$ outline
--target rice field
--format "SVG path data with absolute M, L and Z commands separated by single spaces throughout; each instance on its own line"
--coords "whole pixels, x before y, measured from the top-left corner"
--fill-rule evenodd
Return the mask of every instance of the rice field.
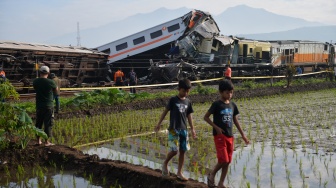
M 318 91 L 272 96 L 260 98 L 232 100 L 237 104 L 240 112 L 239 120 L 246 135 L 252 142 L 246 147 L 237 130 L 235 130 L 235 148 L 234 157 L 225 184 L 233 187 L 336 187 L 336 131 L 336 89 Z M 165 130 L 156 134 L 152 132 L 164 108 L 157 109 L 134 111 L 129 111 L 92 117 L 57 120 L 54 127 L 54 138 L 53 142 L 79 148 L 88 153 L 96 153 L 102 158 L 108 158 L 127 161 L 136 164 L 145 165 L 159 170 L 167 152 L 167 134 Z M 211 104 L 193 104 L 195 113 L 193 115 L 194 122 L 198 137 L 195 141 L 190 137 L 191 150 L 187 152 L 184 168 L 186 176 L 206 183 L 206 175 L 216 162 L 216 156 L 212 134 L 212 128 L 204 122 L 203 117 Z M 177 165 L 177 156 L 169 166 L 171 172 L 176 173 Z M 169 121 L 168 115 L 163 123 L 163 127 L 168 127 Z M 216 180 L 220 179 L 218 174 Z

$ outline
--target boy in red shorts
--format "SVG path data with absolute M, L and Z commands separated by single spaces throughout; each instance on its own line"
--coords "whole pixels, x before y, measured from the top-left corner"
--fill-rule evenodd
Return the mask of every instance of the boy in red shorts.
M 215 175 L 221 168 L 222 170 L 221 176 L 218 184 L 218 188 L 225 188 L 224 183 L 225 178 L 227 174 L 229 165 L 231 163 L 234 146 L 234 139 L 232 131 L 232 124 L 234 123 L 239 131 L 242 137 L 246 144 L 249 144 L 249 141 L 244 134 L 240 126 L 237 116 L 239 113 L 238 109 L 235 103 L 230 101 L 232 97 L 234 88 L 231 82 L 227 80 L 224 80 L 219 82 L 219 88 L 220 100 L 213 102 L 210 108 L 204 117 L 204 120 L 213 127 L 213 131 L 214 139 L 218 161 L 214 168 L 208 175 L 208 183 L 207 181 L 209 187 L 215 187 Z M 213 122 L 209 118 L 212 113 L 213 115 Z

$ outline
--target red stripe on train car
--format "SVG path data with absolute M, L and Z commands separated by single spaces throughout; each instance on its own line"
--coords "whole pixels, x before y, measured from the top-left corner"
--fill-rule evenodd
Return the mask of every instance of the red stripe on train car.
M 136 47 L 132 48 L 116 54 L 109 56 L 108 59 L 110 59 L 126 53 L 136 50 L 140 48 L 142 48 L 146 46 L 148 46 L 155 43 L 159 42 L 168 38 L 172 36 L 172 34 L 169 35 L 164 37 L 163 37 L 153 41 L 147 43 Z

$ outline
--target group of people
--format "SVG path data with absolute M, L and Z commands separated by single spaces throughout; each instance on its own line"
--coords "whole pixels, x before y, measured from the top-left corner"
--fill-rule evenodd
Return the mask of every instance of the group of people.
M 204 119 L 213 129 L 214 142 L 217 155 L 217 163 L 212 170 L 207 176 L 207 183 L 209 187 L 216 187 L 224 188 L 224 182 L 229 166 L 232 161 L 232 157 L 234 149 L 233 123 L 235 125 L 246 144 L 249 144 L 249 140 L 244 134 L 237 117 L 239 113 L 237 105 L 233 102 L 231 100 L 233 93 L 234 87 L 231 81 L 227 79 L 220 81 L 218 89 L 219 91 L 219 99 L 213 103 L 205 114 Z M 179 153 L 177 176 L 180 180 L 185 181 L 189 180 L 182 174 L 185 154 L 190 148 L 187 127 L 187 120 L 191 130 L 192 137 L 196 139 L 196 133 L 193 122 L 192 115 L 194 111 L 191 101 L 187 97 L 191 88 L 191 82 L 187 79 L 179 80 L 178 87 L 178 94 L 170 99 L 157 124 L 154 129 L 157 133 L 160 130 L 162 121 L 170 110 L 170 121 L 168 129 L 168 143 L 169 151 L 162 166 L 162 176 L 169 176 L 168 162 Z M 218 186 L 215 185 L 215 175 L 220 170 L 222 171 L 218 185 Z M 212 114 L 213 120 L 209 119 Z
M 128 86 L 133 86 L 137 85 L 138 77 L 137 79 L 137 74 L 135 73 L 133 67 L 131 70 L 128 74 L 125 80 L 125 75 L 121 69 L 120 67 L 116 72 L 115 71 L 114 78 L 115 86 L 123 86 L 125 85 L 125 81 L 128 81 Z M 132 93 L 136 93 L 136 91 L 135 87 L 130 87 L 130 92 Z
M 234 87 L 231 81 L 226 79 L 219 82 L 219 100 L 214 101 L 204 116 L 204 119 L 213 129 L 214 142 L 217 155 L 217 163 L 207 177 L 209 187 L 215 187 L 215 175 L 220 170 L 222 171 L 218 187 L 225 187 L 224 182 L 228 169 L 229 165 L 232 161 L 232 157 L 234 148 L 233 124 L 236 126 L 246 144 L 250 143 L 244 133 L 237 118 L 239 111 L 237 105 L 231 101 L 233 93 Z M 168 129 L 168 142 L 169 152 L 162 166 L 162 176 L 169 176 L 168 162 L 179 153 L 178 167 L 177 176 L 180 180 L 185 181 L 189 180 L 183 174 L 183 169 L 185 153 L 190 149 L 188 136 L 187 121 L 191 129 L 192 138 L 196 139 L 196 133 L 192 117 L 194 110 L 191 102 L 187 97 L 191 88 L 191 82 L 187 79 L 179 80 L 178 87 L 178 92 L 176 96 L 170 98 L 155 128 L 156 133 L 160 130 L 162 121 L 170 110 L 170 121 Z M 36 92 L 36 127 L 41 129 L 44 123 L 44 130 L 48 137 L 45 141 L 45 146 L 54 145 L 48 140 L 52 137 L 53 117 L 53 100 L 57 98 L 58 101 L 60 83 L 54 74 L 50 74 L 52 79 L 48 79 L 51 70 L 47 66 L 43 66 L 39 69 L 40 77 L 33 80 L 33 85 Z M 118 86 L 123 80 L 124 75 L 120 69 L 116 73 L 114 78 Z M 136 75 L 132 69 L 128 76 L 130 80 L 130 84 L 136 84 Z M 42 140 L 38 136 L 37 141 L 38 145 L 42 145 Z M 209 119 L 212 114 L 213 120 Z M 56 111 L 60 109 L 56 106 Z

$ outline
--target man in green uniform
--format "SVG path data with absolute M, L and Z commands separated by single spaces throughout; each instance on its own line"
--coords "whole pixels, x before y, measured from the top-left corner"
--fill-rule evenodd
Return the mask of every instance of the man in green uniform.
M 55 113 L 59 113 L 60 107 L 60 103 L 59 98 L 60 94 L 61 80 L 53 73 L 51 73 L 50 76 L 51 78 L 55 83 L 57 87 L 57 91 L 55 95 L 54 96 L 55 102 L 56 104 Z
M 35 90 L 36 94 L 36 127 L 40 129 L 42 129 L 43 123 L 44 125 L 44 131 L 47 135 L 48 137 L 45 141 L 45 146 L 48 146 L 53 145 L 49 140 L 49 139 L 52 135 L 53 117 L 53 93 L 56 93 L 57 89 L 57 87 L 54 81 L 50 79 L 48 79 L 48 76 L 50 72 L 49 67 L 45 66 L 41 66 L 40 70 L 39 68 L 40 77 L 35 79 L 33 82 L 33 86 Z M 42 143 L 41 137 L 38 137 L 38 144 L 41 145 Z

